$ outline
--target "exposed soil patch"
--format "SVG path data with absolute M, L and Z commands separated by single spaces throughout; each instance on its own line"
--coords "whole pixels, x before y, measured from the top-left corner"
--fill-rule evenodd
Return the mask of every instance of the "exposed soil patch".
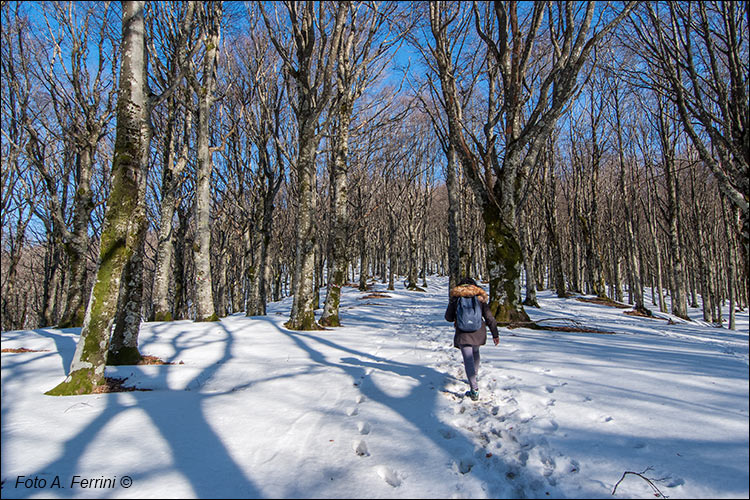
M 576 300 L 589 303 L 593 303 L 606 306 L 619 308 L 624 309 L 629 309 L 631 306 L 614 301 L 608 298 L 600 298 L 598 297 L 594 298 L 578 297 Z
M 541 330 L 567 332 L 589 333 L 615 335 L 615 332 L 608 331 L 586 326 L 577 321 L 566 318 L 551 318 L 547 319 L 543 319 L 536 322 L 515 322 L 501 325 L 509 329 L 520 328 L 528 328 L 536 330 Z M 540 325 L 544 321 L 563 321 L 570 324 L 560 326 L 546 325 Z
M 16 353 L 37 352 L 51 352 L 48 350 L 38 350 L 23 348 L 4 348 L 0 351 L 3 353 Z
M 173 365 L 177 363 L 171 362 L 167 362 L 155 356 L 148 355 L 144 355 L 141 360 L 136 365 Z M 181 360 L 179 364 L 185 364 Z
M 546 330 L 566 332 L 593 333 L 597 334 L 601 334 L 614 335 L 615 332 L 601 330 L 593 328 L 582 327 L 562 326 L 539 326 L 539 330 Z
M 122 392 L 145 391 L 150 391 L 153 389 L 148 389 L 132 387 L 128 387 L 124 386 L 125 381 L 126 383 L 127 378 L 123 378 L 105 377 L 105 383 L 97 387 L 93 390 L 93 393 L 107 393 Z
M 390 298 L 391 296 L 381 292 L 373 292 L 373 293 L 360 297 L 359 300 L 367 299 L 372 298 Z
M 637 310 L 631 310 L 629 311 L 625 311 L 624 314 L 631 316 L 643 317 L 653 319 L 665 319 L 650 315 Z

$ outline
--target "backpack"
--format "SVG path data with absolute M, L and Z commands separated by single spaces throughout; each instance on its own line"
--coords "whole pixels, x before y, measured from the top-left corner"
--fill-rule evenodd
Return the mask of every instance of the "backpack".
M 478 330 L 482 325 L 482 313 L 481 304 L 475 295 L 471 297 L 459 297 L 457 302 L 456 311 L 456 327 L 460 330 L 466 332 L 470 332 Z

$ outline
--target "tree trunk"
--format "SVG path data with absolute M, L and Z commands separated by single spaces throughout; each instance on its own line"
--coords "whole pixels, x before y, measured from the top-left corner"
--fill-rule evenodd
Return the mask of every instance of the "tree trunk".
M 178 217 L 177 228 L 172 238 L 174 249 L 174 301 L 171 315 L 175 320 L 187 318 L 187 300 L 186 269 L 186 261 L 185 259 L 187 250 L 186 246 L 188 226 L 188 216 L 187 209 L 179 206 L 177 208 Z
M 545 218 L 552 263 L 551 270 L 555 289 L 558 297 L 563 298 L 567 297 L 566 285 L 564 275 L 561 247 L 558 232 L 556 200 L 556 179 L 554 171 L 552 141 L 550 141 L 548 148 L 544 155 L 543 166 L 545 173 L 542 178 L 546 180 L 544 184 L 544 203 Z
M 687 313 L 687 303 L 684 280 L 682 249 L 679 236 L 678 221 L 679 202 L 677 181 L 675 169 L 675 153 L 673 144 L 669 136 L 668 125 L 666 121 L 666 111 L 662 108 L 660 100 L 659 113 L 659 134 L 661 139 L 667 195 L 667 213 L 672 270 L 671 276 L 672 290 L 672 314 L 689 321 Z
M 502 215 L 499 209 L 493 204 L 488 204 L 484 211 L 485 231 L 485 242 L 487 250 L 486 260 L 489 277 L 490 293 L 490 309 L 499 323 L 528 322 L 529 318 L 521 304 L 521 267 L 523 261 L 515 221 L 507 219 L 508 209 Z M 515 209 L 511 209 L 510 214 L 514 213 Z
M 317 237 L 314 219 L 316 200 L 316 194 L 314 189 L 315 179 L 315 162 L 317 143 L 312 136 L 315 125 L 302 118 L 300 126 L 300 137 L 299 156 L 297 166 L 297 190 L 298 202 L 297 229 L 295 253 L 296 264 L 295 266 L 292 292 L 294 296 L 290 319 L 285 325 L 288 329 L 297 330 L 315 330 L 320 328 L 315 319 L 313 299 L 314 249 Z
M 323 314 L 320 321 L 321 325 L 334 327 L 341 326 L 339 311 L 341 288 L 346 283 L 346 272 L 347 260 L 346 251 L 348 219 L 348 185 L 347 181 L 348 173 L 348 153 L 349 127 L 352 109 L 351 105 L 347 103 L 341 103 L 337 129 L 337 135 L 335 145 L 336 149 L 331 178 L 333 223 L 330 236 L 331 240 L 332 272 L 328 279 L 328 284 L 325 304 Z
M 534 262 L 539 249 L 538 245 L 532 249 L 533 245 L 531 234 L 531 229 L 528 225 L 528 219 L 520 224 L 522 248 L 524 259 L 524 270 L 526 281 L 525 285 L 526 295 L 522 305 L 534 307 L 539 307 L 536 295 L 537 285 Z
M 66 380 L 46 394 L 53 395 L 69 395 L 91 393 L 104 382 L 104 368 L 117 307 L 123 270 L 128 261 L 137 250 L 137 234 L 142 222 L 137 216 L 140 179 L 146 173 L 142 162 L 145 147 L 143 130 L 148 118 L 145 90 L 146 79 L 145 68 L 143 1 L 124 1 L 123 14 L 121 52 L 120 89 L 117 106 L 117 128 L 112 170 L 112 183 L 102 230 L 98 271 L 87 310 L 80 338 Z
M 142 124 L 141 133 L 142 154 L 140 161 L 142 172 L 139 182 L 136 208 L 132 215 L 131 228 L 134 234 L 128 236 L 133 240 L 134 249 L 123 269 L 114 328 L 110 342 L 107 357 L 107 365 L 136 365 L 142 358 L 138 346 L 139 329 L 142 318 L 143 284 L 143 264 L 145 249 L 145 241 L 148 228 L 148 221 L 146 215 L 146 196 L 150 146 L 152 135 L 150 120 L 151 111 L 148 99 L 146 99 L 145 109 L 145 119 Z
M 449 285 L 449 290 L 455 287 L 466 271 L 466 264 L 468 253 L 466 249 L 466 242 L 462 243 L 459 233 L 461 226 L 461 209 L 459 184 L 457 177 L 457 163 L 458 161 L 455 149 L 452 143 L 448 143 L 446 153 L 447 158 L 446 175 L 446 184 L 448 199 L 448 236 L 449 240 L 448 251 Z
M 369 268 L 366 237 L 366 227 L 362 227 L 359 242 L 360 266 L 358 291 L 367 291 L 368 266 Z
M 736 306 L 736 289 L 737 273 L 735 264 L 737 252 L 734 238 L 735 236 L 731 228 L 736 227 L 739 217 L 739 209 L 732 205 L 729 214 L 725 203 L 724 196 L 721 197 L 721 205 L 724 222 L 725 232 L 725 236 L 727 239 L 727 260 L 728 264 L 727 269 L 727 291 L 729 295 L 729 321 L 728 328 L 732 330 L 736 330 L 736 314 L 735 310 Z
M 156 266 L 154 278 L 154 304 L 153 321 L 172 321 L 173 319 L 169 302 L 169 291 L 170 279 L 173 274 L 172 265 L 175 251 L 173 241 L 173 220 L 178 200 L 179 177 L 187 163 L 189 137 L 192 127 L 192 112 L 188 111 L 185 115 L 183 146 L 181 157 L 177 158 L 175 147 L 176 129 L 176 103 L 174 97 L 170 97 L 165 138 L 165 147 L 162 182 L 160 212 L 160 221 L 158 235 Z
M 203 29 L 206 30 L 204 37 L 205 51 L 203 69 L 203 78 L 200 87 L 195 89 L 199 97 L 197 149 L 197 160 L 195 196 L 195 239 L 193 245 L 193 255 L 195 266 L 195 291 L 196 321 L 219 321 L 214 308 L 211 266 L 211 230 L 210 225 L 212 154 L 210 143 L 210 129 L 209 124 L 214 97 L 219 50 L 221 15 L 222 11 L 221 2 L 213 2 L 203 7 L 208 11 Z
M 48 238 L 48 244 L 45 261 L 45 277 L 43 295 L 43 303 L 42 313 L 40 319 L 40 326 L 42 327 L 55 325 L 58 312 L 59 303 L 58 302 L 59 289 L 61 285 L 61 277 L 63 273 L 60 263 L 62 262 L 63 256 L 62 244 L 59 237 L 55 235 L 56 231 L 54 229 Z

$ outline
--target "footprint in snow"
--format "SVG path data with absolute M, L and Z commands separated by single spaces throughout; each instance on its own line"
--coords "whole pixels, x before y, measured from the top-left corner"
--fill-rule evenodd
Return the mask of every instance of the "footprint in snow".
M 440 435 L 446 440 L 451 439 L 455 436 L 455 432 L 451 430 L 446 428 L 443 428 L 439 430 Z
M 358 414 L 359 412 L 358 408 L 356 407 L 350 407 L 346 409 L 346 415 L 349 416 L 354 416 Z
M 543 454 L 540 458 L 544 468 L 543 476 L 550 476 L 554 472 L 556 465 L 555 460 L 550 456 Z
M 551 419 L 549 420 L 545 419 L 540 421 L 539 426 L 541 429 L 547 432 L 554 432 L 558 430 L 559 426 L 555 420 Z
M 354 452 L 359 456 L 369 456 L 370 454 L 367 447 L 366 443 L 363 439 L 359 441 L 354 441 L 352 445 Z
M 398 473 L 389 467 L 384 465 L 380 465 L 375 467 L 375 471 L 379 477 L 392 487 L 396 487 L 400 486 L 402 481 Z
M 456 470 L 462 474 L 468 474 L 474 466 L 474 461 L 470 458 L 462 458 L 455 466 Z
M 370 433 L 371 429 L 370 423 L 362 421 L 357 424 L 358 432 L 362 435 L 366 435 Z

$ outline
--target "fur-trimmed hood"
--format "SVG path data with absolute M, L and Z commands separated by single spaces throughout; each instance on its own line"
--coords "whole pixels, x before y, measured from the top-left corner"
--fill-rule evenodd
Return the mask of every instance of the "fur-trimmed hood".
M 455 287 L 450 290 L 450 294 L 451 298 L 460 297 L 472 297 L 476 296 L 480 302 L 487 303 L 488 301 L 488 295 L 481 287 L 469 284 L 464 285 L 460 285 Z

